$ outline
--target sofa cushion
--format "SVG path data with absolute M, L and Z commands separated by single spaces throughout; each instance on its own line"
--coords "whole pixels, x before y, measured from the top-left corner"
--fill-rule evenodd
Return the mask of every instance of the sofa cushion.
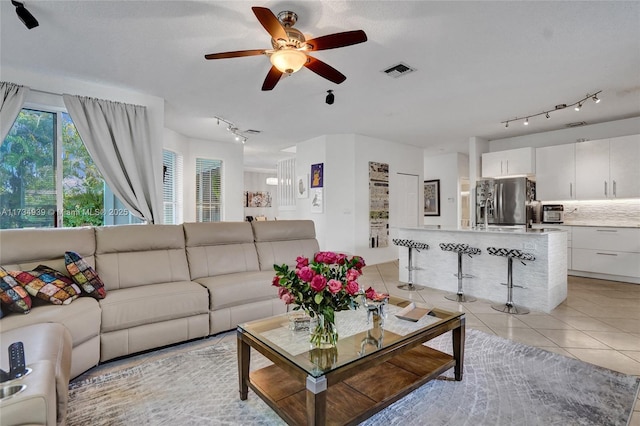
M 33 307 L 28 315 L 9 315 L 2 319 L 1 328 L 2 332 L 34 324 L 43 323 L 59 323 L 63 325 L 70 331 L 74 348 L 79 345 L 94 338 L 100 334 L 100 324 L 101 316 L 99 304 L 95 299 L 88 297 L 82 297 L 67 305 L 55 305 L 42 301 L 41 305 Z
M 206 287 L 209 291 L 210 303 L 210 310 L 213 311 L 229 307 L 246 304 L 259 301 L 277 298 L 277 289 L 271 285 L 272 280 L 274 275 L 274 271 L 256 271 L 237 274 L 229 274 L 200 278 L 195 281 Z
M 93 255 L 95 251 L 95 233 L 93 227 L 80 227 L 78 228 L 48 228 L 26 229 L 8 229 L 0 230 L 0 264 L 7 270 L 31 270 L 39 264 L 44 264 L 60 271 L 65 271 L 64 258 L 65 251 L 72 250 L 79 254 L 93 266 Z
M 131 328 L 142 325 L 208 313 L 208 299 L 206 289 L 194 282 L 188 281 L 160 283 L 152 286 L 140 286 L 110 291 L 108 297 L 99 301 L 102 312 L 102 324 L 101 329 L 102 333 Z
M 97 299 L 103 299 L 106 295 L 106 291 L 104 288 L 104 284 L 95 270 L 78 253 L 67 251 L 65 254 L 65 260 L 66 268 L 74 282 L 79 285 L 81 289 L 91 296 Z
M 25 313 L 29 313 L 32 305 L 31 299 L 28 293 L 18 282 L 14 277 L 7 272 L 4 268 L 0 267 L 0 302 L 8 307 L 6 308 L 12 312 Z
M 69 278 L 57 271 L 44 265 L 40 265 L 32 271 L 10 271 L 10 273 L 27 291 L 32 296 L 56 304 L 69 304 L 80 295 L 81 292 L 77 285 Z
M 318 243 L 315 237 L 315 229 L 314 222 L 310 220 L 285 220 L 281 221 L 277 221 L 251 222 L 253 230 L 257 252 L 261 271 L 273 270 L 273 264 L 277 265 L 286 264 L 292 267 L 296 265 L 296 257 L 301 256 L 312 258 L 319 249 Z
M 102 227 L 96 228 L 96 270 L 104 283 L 106 291 L 171 282 L 186 281 L 190 280 L 189 270 L 186 257 L 184 239 L 184 232 L 181 225 L 123 225 L 125 226 Z M 149 294 L 152 290 L 146 290 Z
M 249 222 L 220 222 L 216 223 L 184 223 L 187 257 L 189 265 L 191 279 L 249 271 L 258 271 L 259 267 L 257 254 L 253 240 L 253 233 Z

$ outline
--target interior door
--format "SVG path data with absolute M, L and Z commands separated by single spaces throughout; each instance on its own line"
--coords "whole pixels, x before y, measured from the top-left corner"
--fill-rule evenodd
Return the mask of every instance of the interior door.
M 420 210 L 419 206 L 419 202 L 421 198 L 419 191 L 419 176 L 407 174 L 398 173 L 399 190 L 398 209 L 398 219 L 397 226 L 401 228 L 414 228 L 419 226 L 419 214 Z

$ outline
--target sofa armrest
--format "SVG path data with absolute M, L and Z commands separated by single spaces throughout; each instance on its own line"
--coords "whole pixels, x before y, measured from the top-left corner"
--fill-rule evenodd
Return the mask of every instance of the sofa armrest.
M 31 424 L 36 425 L 56 425 L 56 388 L 55 369 L 52 362 L 44 360 L 30 364 L 31 372 L 20 379 L 10 381 L 0 384 L 1 388 L 16 385 L 25 385 L 26 387 L 22 392 L 0 401 L 0 425 L 7 426 Z

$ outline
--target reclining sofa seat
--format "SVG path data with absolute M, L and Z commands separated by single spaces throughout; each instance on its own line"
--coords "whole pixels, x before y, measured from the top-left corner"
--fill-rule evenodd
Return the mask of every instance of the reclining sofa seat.
M 312 259 L 319 250 L 319 245 L 316 237 L 314 221 L 310 220 L 286 220 L 284 221 L 275 221 L 251 222 L 255 244 L 259 260 L 261 270 L 269 270 L 273 273 L 273 264 L 279 265 L 286 264 L 291 267 L 296 267 L 296 257 L 303 256 Z
M 100 301 L 102 327 L 100 353 L 100 362 L 142 351 L 188 340 L 207 336 L 209 332 L 208 295 L 207 290 L 197 283 L 191 281 L 186 257 L 183 225 L 126 225 L 120 226 L 95 228 L 96 236 L 96 269 L 105 284 L 108 296 Z
M 88 227 L 74 228 L 8 229 L 0 231 L 0 265 L 7 270 L 31 270 L 41 264 L 48 266 L 66 274 L 64 252 L 71 250 L 77 252 L 93 267 L 95 266 L 94 253 L 96 244 L 94 228 Z M 34 324 L 52 322 L 61 323 L 69 330 L 73 345 L 70 377 L 75 377 L 97 365 L 100 359 L 100 338 L 101 316 L 98 302 L 91 297 L 80 297 L 67 305 L 54 305 L 32 297 L 34 308 L 27 315 L 13 314 L 3 317 L 0 331 L 3 332 Z
M 187 258 L 192 279 L 206 288 L 209 293 L 210 335 L 233 329 L 239 323 L 267 317 L 286 311 L 286 306 L 278 299 L 277 290 L 271 284 L 274 273 L 272 266 L 266 270 L 260 269 L 251 226 L 249 222 L 219 222 L 215 223 L 183 223 L 185 233 Z

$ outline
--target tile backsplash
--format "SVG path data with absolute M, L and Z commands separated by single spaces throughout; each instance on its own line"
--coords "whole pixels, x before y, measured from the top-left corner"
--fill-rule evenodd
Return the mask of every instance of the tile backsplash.
M 540 203 L 542 204 L 564 204 L 564 224 L 569 225 L 600 226 L 623 226 L 640 227 L 640 199 L 626 199 L 624 200 L 601 200 L 579 201 L 572 200 L 556 201 L 546 201 Z

